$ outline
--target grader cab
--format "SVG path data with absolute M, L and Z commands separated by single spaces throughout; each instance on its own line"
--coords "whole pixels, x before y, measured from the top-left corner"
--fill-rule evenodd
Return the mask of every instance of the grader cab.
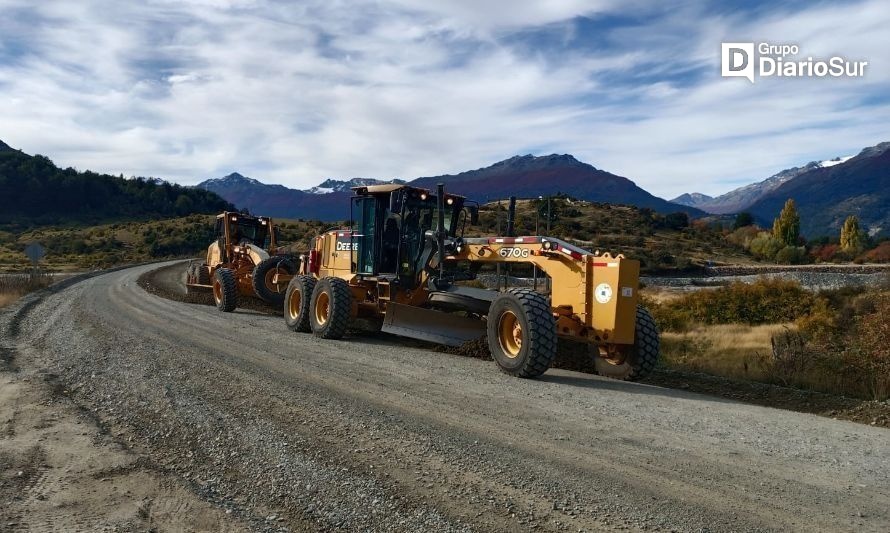
M 270 304 L 280 306 L 284 300 L 284 293 L 289 282 L 298 269 L 295 257 L 283 254 L 279 246 L 279 231 L 270 218 L 252 216 L 246 213 L 225 212 L 217 216 L 215 228 L 216 240 L 208 246 L 205 262 L 190 264 L 186 276 L 186 285 L 189 290 L 211 289 L 217 307 L 224 312 L 231 312 L 236 308 L 239 296 L 256 296 Z
M 622 379 L 639 379 L 653 369 L 658 356 L 659 336 L 649 312 L 638 306 L 639 262 L 616 255 L 592 253 L 555 238 L 542 236 L 462 238 L 465 225 L 475 222 L 478 211 L 461 196 L 446 194 L 441 183 L 436 192 L 403 185 L 382 185 L 355 188 L 351 206 L 353 226 L 319 235 L 300 274 L 289 283 L 283 310 L 288 327 L 296 331 L 310 331 L 323 338 L 340 338 L 355 318 L 378 319 L 384 332 L 455 346 L 485 336 L 494 359 L 502 371 L 521 377 L 535 377 L 548 370 L 556 354 L 558 337 L 589 344 L 598 373 Z M 548 281 L 540 291 L 535 287 L 516 287 L 501 291 L 467 286 L 486 266 L 520 264 L 530 265 Z

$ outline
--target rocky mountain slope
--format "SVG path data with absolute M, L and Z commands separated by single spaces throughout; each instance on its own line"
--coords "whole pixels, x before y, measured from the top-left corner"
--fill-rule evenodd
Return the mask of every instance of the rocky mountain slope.
M 699 208 L 703 205 L 708 203 L 714 200 L 714 198 L 705 194 L 696 192 L 692 193 L 685 193 L 669 201 L 673 203 Z
M 712 197 L 699 193 L 685 193 L 670 201 L 698 208 L 713 214 L 729 214 L 743 211 L 785 183 L 805 173 L 816 169 L 830 167 L 850 159 L 846 157 L 821 162 L 813 161 L 801 167 L 793 167 L 777 173 L 762 181 L 743 186 L 716 197 Z
M 854 157 L 809 169 L 786 181 L 746 208 L 762 223 L 769 223 L 777 215 L 788 198 L 794 198 L 801 217 L 801 232 L 809 238 L 825 235 L 837 235 L 845 218 L 850 215 L 858 216 L 862 227 L 872 236 L 890 236 L 890 142 L 885 142 L 864 149 Z

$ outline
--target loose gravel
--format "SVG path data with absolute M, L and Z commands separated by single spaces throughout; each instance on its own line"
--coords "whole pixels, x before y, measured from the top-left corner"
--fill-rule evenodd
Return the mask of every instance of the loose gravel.
M 643 384 L 629 384 L 564 370 L 552 370 L 539 380 L 519 380 L 499 373 L 491 362 L 437 352 L 382 336 L 355 334 L 337 343 L 287 331 L 280 317 L 245 310 L 223 315 L 210 306 L 171 301 L 144 292 L 136 280 L 153 267 L 140 267 L 93 278 L 27 302 L 17 311 L 15 328 L 4 328 L 3 345 L 15 351 L 14 364 L 53 373 L 59 393 L 91 412 L 113 437 L 166 476 L 186 483 L 194 492 L 256 531 L 600 531 L 604 530 L 711 531 L 886 531 L 890 526 L 890 440 L 885 429 L 761 407 Z

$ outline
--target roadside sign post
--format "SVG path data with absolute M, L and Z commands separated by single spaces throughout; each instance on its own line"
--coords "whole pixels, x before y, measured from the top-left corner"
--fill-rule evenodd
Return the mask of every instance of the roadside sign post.
M 25 248 L 24 253 L 29 259 L 32 265 L 32 276 L 39 273 L 39 262 L 46 254 L 45 248 L 39 243 L 35 241 L 28 244 Z

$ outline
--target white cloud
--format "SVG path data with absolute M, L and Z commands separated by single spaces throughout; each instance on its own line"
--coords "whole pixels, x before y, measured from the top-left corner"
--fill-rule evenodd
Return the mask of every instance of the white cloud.
M 387 1 L 351 3 L 324 1 L 299 3 L 219 1 L 122 3 L 96 1 L 26 3 L 0 0 L 11 16 L 0 20 L 0 139 L 27 151 L 47 154 L 59 164 L 123 174 L 165 176 L 188 184 L 236 170 L 266 181 L 308 188 L 327 177 L 412 177 L 477 168 L 521 152 L 569 152 L 603 169 L 629 177 L 654 193 L 668 197 L 692 190 L 715 194 L 794 164 L 851 153 L 887 138 L 890 104 L 887 100 L 890 10 L 881 2 L 767 13 L 756 19 L 709 12 L 693 3 L 645 20 L 638 26 L 605 30 L 610 46 L 530 52 L 504 40 L 516 29 L 540 28 L 575 16 L 625 12 L 624 4 L 565 0 L 549 3 Z M 746 38 L 796 43 L 818 55 L 839 53 L 870 59 L 870 71 L 864 80 L 765 80 L 753 86 L 741 79 L 719 78 L 719 42 Z M 675 69 L 704 69 L 692 77 L 675 75 Z M 550 31 L 569 31 L 569 25 L 549 26 Z

